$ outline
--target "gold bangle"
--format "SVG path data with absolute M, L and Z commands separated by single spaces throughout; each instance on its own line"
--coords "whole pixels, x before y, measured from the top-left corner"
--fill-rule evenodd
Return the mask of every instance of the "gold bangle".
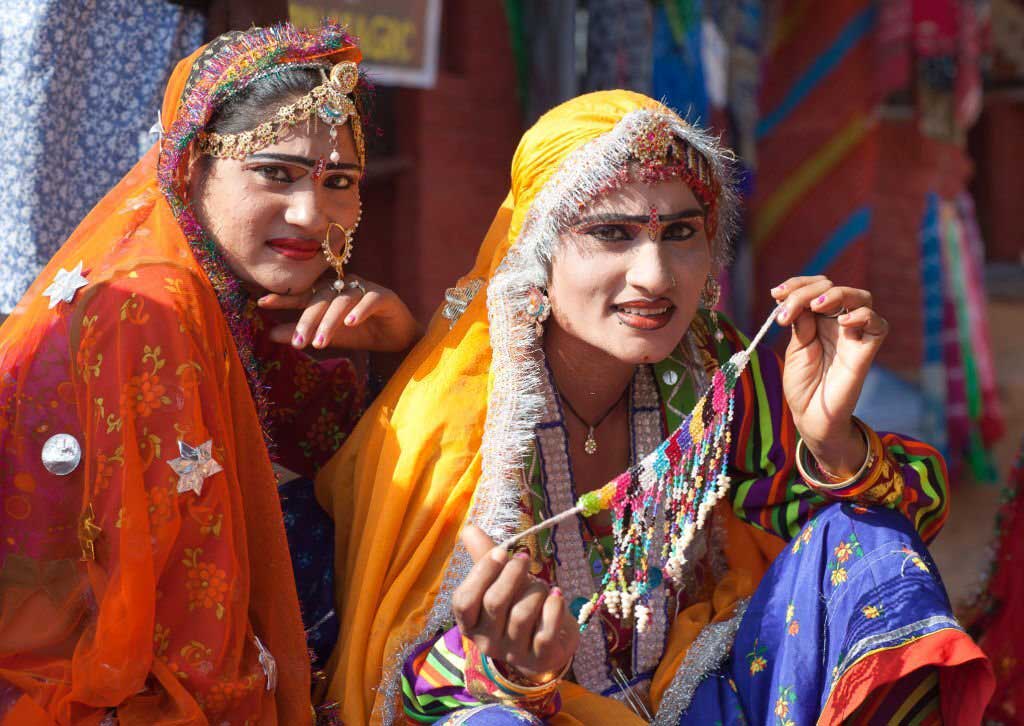
M 482 663 L 485 673 L 501 690 L 510 695 L 526 697 L 539 695 L 551 691 L 562 679 L 568 671 L 572 663 L 572 657 L 560 672 L 550 674 L 545 680 L 538 684 L 528 685 L 512 681 L 501 673 L 493 659 L 481 653 Z
M 844 481 L 836 482 L 823 482 L 809 473 L 810 464 L 804 461 L 804 456 L 809 456 L 813 459 L 802 437 L 798 440 L 796 450 L 796 465 L 799 472 L 805 481 L 814 488 L 829 490 L 837 490 L 845 488 L 859 481 L 874 462 L 875 458 L 872 451 L 871 442 L 867 426 L 858 418 L 854 416 L 852 419 L 862 434 L 866 448 L 866 453 L 864 461 L 856 473 Z

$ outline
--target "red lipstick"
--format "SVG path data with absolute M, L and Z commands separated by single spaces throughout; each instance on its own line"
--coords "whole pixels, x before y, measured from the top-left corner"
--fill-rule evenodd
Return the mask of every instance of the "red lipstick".
M 645 331 L 652 331 L 660 329 L 669 323 L 675 311 L 675 305 L 665 298 L 652 301 L 644 300 L 636 300 L 615 304 L 613 308 L 622 324 L 635 329 Z
M 320 253 L 321 245 L 318 241 L 309 239 L 299 238 L 275 238 L 267 241 L 266 244 L 279 254 L 289 259 L 300 261 L 306 261 L 314 258 Z

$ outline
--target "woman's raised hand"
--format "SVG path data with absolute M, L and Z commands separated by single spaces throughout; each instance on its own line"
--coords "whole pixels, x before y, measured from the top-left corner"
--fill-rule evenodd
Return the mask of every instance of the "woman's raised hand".
M 329 347 L 380 352 L 398 352 L 406 349 L 423 334 L 420 327 L 403 301 L 391 290 L 354 275 L 346 275 L 345 280 L 350 285 L 340 294 L 334 290 L 329 280 L 324 281 L 312 290 L 293 295 L 270 293 L 257 300 L 259 307 L 270 310 L 304 309 L 297 322 L 280 324 L 270 330 L 270 339 L 279 343 L 288 343 L 300 349 L 310 345 L 320 349 Z
M 471 638 L 483 654 L 514 669 L 520 674 L 537 683 L 547 681 L 560 673 L 572 658 L 579 644 L 578 626 L 560 590 L 549 586 L 529 574 L 530 558 L 525 552 L 510 556 L 505 550 L 495 547 L 493 541 L 478 527 L 470 525 L 463 530 L 462 540 L 475 563 L 466 578 L 453 594 L 452 611 L 462 633 Z
M 815 459 L 828 471 L 838 475 L 851 475 L 859 469 L 868 453 L 863 438 L 851 418 L 869 369 L 888 331 L 888 323 L 872 309 L 872 295 L 866 290 L 836 286 L 825 276 L 793 277 L 772 290 L 773 297 L 785 306 L 776 319 L 781 325 L 791 325 L 792 333 L 786 352 L 782 386 L 796 426 Z

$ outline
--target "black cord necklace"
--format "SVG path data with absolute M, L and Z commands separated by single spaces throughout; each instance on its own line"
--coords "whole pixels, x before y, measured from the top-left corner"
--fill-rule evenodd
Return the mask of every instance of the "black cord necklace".
M 614 411 L 625 396 L 630 386 L 627 386 L 611 406 L 593 423 L 586 421 L 576 410 L 568 399 L 556 388 L 559 397 L 567 408 L 580 423 L 587 427 L 588 431 L 584 444 L 584 450 L 586 454 L 591 455 L 595 454 L 598 449 L 598 444 L 595 437 L 595 431 L 612 412 Z

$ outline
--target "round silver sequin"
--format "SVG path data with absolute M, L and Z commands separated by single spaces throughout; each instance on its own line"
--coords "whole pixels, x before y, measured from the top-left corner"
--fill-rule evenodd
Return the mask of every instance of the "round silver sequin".
M 665 385 L 674 386 L 678 382 L 679 378 L 679 374 L 674 370 L 667 370 L 662 373 L 662 379 Z
M 50 472 L 59 476 L 64 476 L 69 474 L 77 468 L 81 460 L 81 448 L 79 443 L 71 434 L 59 433 L 49 438 L 43 445 L 41 456 L 44 467 Z

